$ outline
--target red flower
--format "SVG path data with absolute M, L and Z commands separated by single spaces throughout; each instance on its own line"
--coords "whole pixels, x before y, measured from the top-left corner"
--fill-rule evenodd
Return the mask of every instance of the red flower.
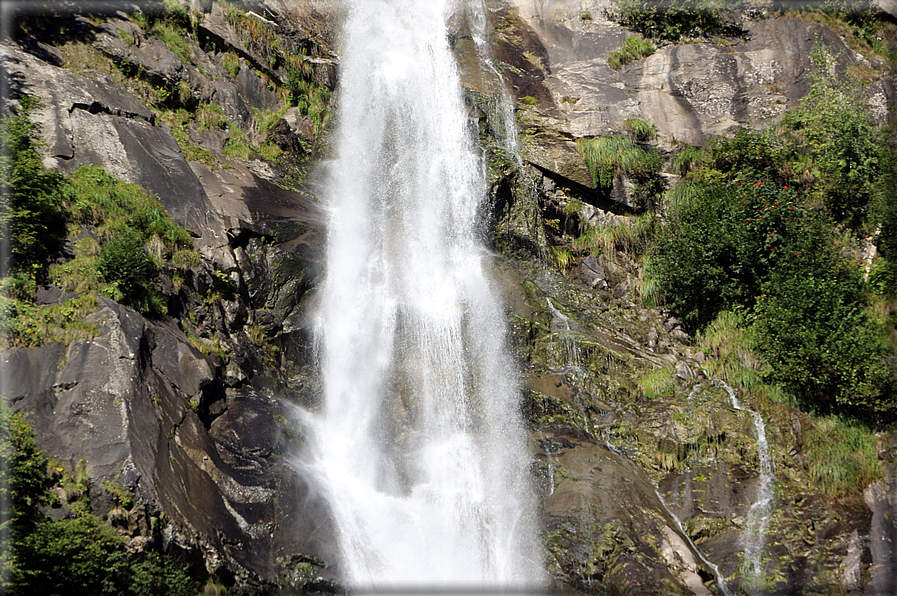
M 787 189 L 789 187 L 786 185 L 785 184 L 784 189 Z

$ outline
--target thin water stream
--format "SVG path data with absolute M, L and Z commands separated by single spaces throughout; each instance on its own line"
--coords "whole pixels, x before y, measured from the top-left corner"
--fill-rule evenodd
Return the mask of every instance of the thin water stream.
M 757 439 L 758 454 L 760 470 L 758 494 L 748 513 L 745 530 L 742 536 L 742 545 L 744 553 L 742 573 L 747 579 L 746 591 L 751 596 L 758 596 L 763 593 L 762 586 L 763 582 L 759 580 L 763 572 L 761 556 L 765 542 L 769 520 L 772 510 L 774 474 L 766 434 L 765 422 L 760 414 L 742 405 L 729 385 L 720 380 L 715 380 L 728 394 L 733 407 L 738 410 L 747 412 L 751 415 Z

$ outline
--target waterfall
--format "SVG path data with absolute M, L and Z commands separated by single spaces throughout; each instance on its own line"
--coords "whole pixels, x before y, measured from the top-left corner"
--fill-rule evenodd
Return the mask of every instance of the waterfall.
M 537 587 L 544 575 L 535 522 L 535 499 L 527 472 L 529 460 L 513 364 L 505 349 L 504 313 L 487 276 L 488 255 L 476 231 L 486 194 L 484 161 L 472 141 L 444 22 L 454 7 L 448 0 L 356 0 L 347 9 L 341 56 L 339 123 L 334 135 L 335 160 L 331 165 L 327 267 L 316 328 L 325 394 L 321 411 L 310 416 L 317 457 L 313 465 L 326 489 L 338 528 L 342 568 L 347 583 L 359 590 L 497 589 Z

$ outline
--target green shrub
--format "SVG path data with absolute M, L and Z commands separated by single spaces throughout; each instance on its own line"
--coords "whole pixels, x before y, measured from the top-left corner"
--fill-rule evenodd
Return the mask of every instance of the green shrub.
M 765 287 L 766 292 L 756 308 L 756 347 L 773 369 L 768 376 L 783 385 L 802 398 L 804 406 L 823 412 L 858 412 L 890 409 L 894 404 L 884 392 L 889 372 L 884 362 L 887 355 L 887 346 L 881 333 L 866 315 L 862 281 L 856 271 L 839 267 L 824 271 L 801 271 L 778 272 Z
M 128 556 L 124 549 L 123 540 L 116 531 L 96 516 L 84 515 L 73 518 L 45 522 L 18 541 L 13 554 L 17 562 L 11 578 L 13 592 L 23 594 L 82 594 L 86 596 L 101 594 L 121 594 L 127 591 L 129 584 Z
M 617 70 L 622 66 L 653 54 L 656 50 L 654 44 L 649 40 L 631 36 L 626 38 L 622 47 L 619 51 L 613 51 L 608 54 L 608 65 L 612 70 Z
M 698 170 L 707 165 L 711 162 L 712 156 L 708 150 L 690 145 L 682 145 L 672 156 L 671 168 L 674 173 L 680 176 L 686 176 L 690 173 Z
M 234 78 L 238 75 L 241 67 L 239 59 L 236 53 L 231 51 L 222 55 L 222 66 L 229 75 Z
M 640 377 L 637 381 L 637 385 L 645 394 L 648 399 L 655 399 L 659 397 L 671 397 L 675 384 L 675 380 L 673 376 L 673 372 L 670 368 L 662 367 L 647 372 Z
M 44 269 L 49 255 L 57 249 L 65 235 L 65 218 L 62 208 L 63 202 L 69 197 L 64 178 L 59 173 L 47 171 L 36 148 L 37 126 L 30 119 L 30 115 L 39 104 L 38 99 L 23 95 L 20 100 L 20 111 L 15 115 L 7 114 L 0 117 L 0 243 L 9 246 L 11 263 L 5 263 L 19 270 Z
M 799 163 L 803 172 L 813 182 L 811 193 L 823 204 L 836 220 L 858 223 L 858 218 L 865 213 L 876 192 L 879 178 L 882 174 L 884 140 L 881 129 L 872 122 L 868 105 L 859 90 L 828 76 L 816 75 L 808 95 L 801 100 L 797 109 L 788 111 L 783 119 L 783 125 L 808 152 L 808 158 Z M 814 52 L 814 63 L 818 71 L 825 73 L 831 56 L 818 46 Z
M 825 271 L 837 256 L 830 239 L 830 225 L 816 212 L 802 208 L 794 191 L 784 187 L 749 180 L 730 184 L 718 183 L 695 185 L 694 199 L 671 212 L 669 224 L 657 236 L 648 274 L 656 279 L 660 290 L 670 307 L 682 316 L 684 325 L 692 330 L 701 329 L 722 311 L 741 307 L 752 308 L 772 270 L 783 264 L 798 263 L 807 269 Z
M 126 303 L 135 304 L 145 299 L 145 295 L 149 290 L 147 283 L 148 278 L 153 272 L 152 264 L 146 252 L 144 240 L 136 233 L 132 232 L 126 232 L 109 240 L 103 244 L 98 263 L 98 271 L 107 282 L 115 285 L 122 294 Z
M 125 548 L 125 540 L 118 532 L 89 510 L 88 477 L 82 460 L 73 476 L 64 466 L 48 458 L 36 445 L 33 431 L 20 414 L 12 414 L 3 407 L 0 411 L 0 476 L 0 492 L 4 493 L 0 501 L 4 509 L 0 514 L 6 525 L 0 560 L 0 589 L 12 596 L 39 594 L 93 595 L 97 594 L 134 595 L 170 594 L 180 596 L 195 594 L 199 586 L 189 577 L 187 566 L 152 550 L 130 556 Z M 40 509 L 49 505 L 54 507 L 69 506 L 68 517 L 51 521 Z M 121 504 L 133 505 L 130 495 L 119 486 L 112 497 Z M 61 502 L 55 492 L 78 495 L 77 502 Z
M 616 0 L 617 8 L 606 13 L 608 17 L 626 28 L 652 38 L 674 41 L 686 36 L 710 35 L 723 33 L 726 28 L 722 18 L 723 3 L 704 0 L 668 0 L 664 2 L 653 0 Z

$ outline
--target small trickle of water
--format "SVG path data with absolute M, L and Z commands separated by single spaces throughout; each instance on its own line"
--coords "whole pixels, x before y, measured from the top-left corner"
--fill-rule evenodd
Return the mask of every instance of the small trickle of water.
M 728 587 L 721 573 L 716 565 L 708 560 L 698 548 L 684 530 L 680 520 L 671 510 L 659 491 L 655 489 L 655 493 L 661 505 L 673 521 L 676 526 L 679 535 L 687 542 L 691 549 L 698 557 L 705 566 L 713 571 L 717 579 L 717 584 L 721 592 L 726 596 L 734 596 Z
M 552 302 L 550 298 L 545 299 L 553 315 L 550 324 L 551 335 L 549 340 L 557 349 L 556 351 L 559 357 L 555 363 L 561 369 L 567 372 L 581 372 L 584 364 L 581 341 L 571 328 L 570 321 Z
M 745 530 L 742 537 L 742 545 L 744 556 L 742 574 L 746 577 L 745 588 L 749 596 L 757 596 L 763 593 L 763 583 L 760 579 L 763 573 L 761 557 L 766 537 L 769 519 L 772 511 L 772 503 L 774 496 L 773 486 L 774 476 L 766 434 L 765 422 L 760 414 L 743 406 L 730 386 L 721 380 L 713 381 L 723 388 L 729 396 L 733 408 L 750 413 L 756 435 L 760 468 L 759 487 L 757 496 L 748 513 Z

